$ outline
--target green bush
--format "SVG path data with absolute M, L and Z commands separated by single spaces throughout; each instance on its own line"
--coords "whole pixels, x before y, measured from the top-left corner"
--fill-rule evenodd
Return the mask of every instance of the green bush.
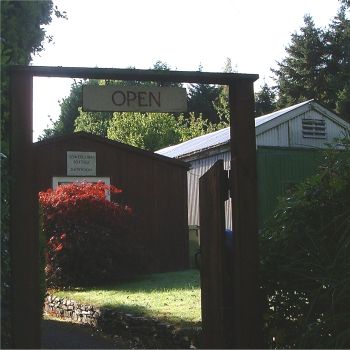
M 349 138 L 343 141 L 346 150 L 339 151 L 334 148 L 326 151 L 323 165 L 319 168 L 319 173 L 298 186 L 288 197 L 281 199 L 273 219 L 264 230 L 261 237 L 262 275 L 263 289 L 266 295 L 265 326 L 266 343 L 269 347 L 286 348 L 350 348 L 350 146 Z
M 99 283 L 111 282 L 130 277 L 144 270 L 145 260 L 141 247 L 136 247 L 131 237 L 131 220 L 132 216 L 131 208 L 106 199 L 106 191 L 116 194 L 122 191 L 112 186 L 107 186 L 103 183 L 91 184 L 76 184 L 58 186 L 55 190 L 49 190 L 39 194 L 43 217 L 43 229 L 46 235 L 47 243 L 47 255 L 46 276 L 48 286 L 95 285 Z

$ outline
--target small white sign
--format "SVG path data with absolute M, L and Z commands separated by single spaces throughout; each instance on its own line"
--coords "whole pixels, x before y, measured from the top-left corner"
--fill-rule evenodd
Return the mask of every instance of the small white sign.
M 105 111 L 138 112 L 183 112 L 187 111 L 187 97 L 185 88 L 171 87 L 139 86 L 110 86 L 83 86 L 83 110 L 93 112 L 99 111 L 101 112 Z
M 93 183 L 102 182 L 107 185 L 110 185 L 110 178 L 108 177 L 53 177 L 52 180 L 52 188 L 55 189 L 60 185 L 64 185 L 74 183 Z M 109 201 L 110 199 L 110 192 L 106 190 L 106 197 Z
M 85 152 L 67 151 L 67 176 L 96 176 L 96 152 Z

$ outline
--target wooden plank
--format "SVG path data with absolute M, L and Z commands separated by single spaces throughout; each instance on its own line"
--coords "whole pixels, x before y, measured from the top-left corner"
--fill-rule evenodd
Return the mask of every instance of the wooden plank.
M 235 280 L 234 301 L 234 324 L 233 331 L 235 348 L 262 348 L 261 336 L 260 309 L 258 298 L 258 233 L 256 155 L 254 114 L 254 97 L 253 84 L 249 82 L 240 82 L 242 83 L 229 86 L 229 98 L 231 118 L 231 163 L 232 175 L 231 179 L 232 211 L 234 238 L 234 276 Z
M 233 311 L 228 312 L 229 302 L 225 288 L 227 285 L 227 260 L 225 248 L 225 239 L 224 235 L 225 225 L 224 199 L 227 191 L 225 177 L 226 172 L 223 169 L 223 161 L 219 159 L 209 171 L 200 178 L 199 183 L 200 223 L 201 268 L 201 293 L 202 315 L 203 342 L 201 348 L 230 348 L 232 344 L 230 342 L 232 332 L 227 332 L 232 326 L 227 316 Z
M 12 72 L 11 77 L 11 147 L 10 151 L 11 173 L 11 197 L 10 228 L 12 279 L 12 325 L 14 348 L 40 348 L 40 332 L 41 310 L 39 290 L 39 243 L 37 193 L 34 192 L 33 169 L 32 125 L 33 95 L 33 87 L 32 76 L 26 73 Z
M 125 80 L 149 81 L 164 82 L 180 82 L 214 84 L 220 84 L 227 85 L 234 82 L 239 82 L 247 80 L 252 82 L 258 79 L 258 75 L 254 74 L 228 73 L 177 71 L 153 70 L 127 69 L 105 68 L 68 67 L 27 66 L 15 66 L 14 69 L 29 73 L 35 76 L 48 77 L 62 77 L 73 78 L 96 79 Z

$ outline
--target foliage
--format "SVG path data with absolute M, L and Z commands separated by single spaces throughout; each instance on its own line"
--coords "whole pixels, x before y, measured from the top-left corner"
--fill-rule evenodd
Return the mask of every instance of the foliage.
M 279 99 L 278 103 L 279 107 L 292 105 L 301 101 L 315 98 L 322 102 L 324 98 L 324 92 L 322 88 L 326 82 L 325 73 L 324 69 L 326 56 L 325 47 L 323 41 L 323 31 L 315 26 L 314 22 L 311 16 L 307 15 L 304 18 L 304 27 L 300 28 L 301 33 L 293 33 L 291 37 L 291 44 L 286 48 L 287 56 L 282 62 L 278 62 L 278 69 L 272 70 L 275 75 L 278 82 L 279 95 Z
M 220 119 L 220 122 L 226 122 L 226 124 L 229 124 L 230 117 L 229 98 L 229 87 L 226 85 L 224 85 L 219 87 L 219 95 L 217 99 L 213 102 L 214 109 L 215 109 Z M 227 73 L 237 72 L 237 70 L 233 70 L 231 60 L 230 58 L 227 58 L 222 72 Z
M 61 13 L 56 6 L 54 9 L 52 1 L 33 1 L 29 2 L 23 1 L 2 1 L 1 6 L 1 36 L 2 34 L 1 46 L 2 64 L 17 64 L 26 65 L 31 61 L 32 55 L 41 52 L 45 41 L 51 41 L 52 37 L 48 35 L 42 26 L 51 23 L 53 11 L 57 17 L 66 17 L 64 12 Z
M 166 63 L 160 60 L 158 60 L 151 68 L 152 70 L 161 71 L 170 71 L 171 69 L 171 67 Z M 146 82 L 148 81 L 141 83 L 144 85 L 155 85 L 159 86 L 178 87 L 182 87 L 182 84 L 180 83 L 168 82 Z
M 265 316 L 266 335 L 269 346 L 281 348 L 349 348 L 350 344 L 350 188 L 350 139 L 342 141 L 346 150 L 340 151 L 333 148 L 326 152 L 324 162 L 317 175 L 300 184 L 288 197 L 282 198 L 273 219 L 264 231 L 261 238 L 261 246 L 263 285 L 267 298 L 267 304 Z
M 300 32 L 292 34 L 291 42 L 286 49 L 287 56 L 281 62 L 277 62 L 277 69 L 272 69 L 277 84 L 278 96 L 278 107 L 281 108 L 310 99 L 315 99 L 321 102 L 328 108 L 340 113 L 343 118 L 350 121 L 350 97 L 349 90 L 350 68 L 350 21 L 347 17 L 347 8 L 345 5 L 340 7 L 339 11 L 327 28 L 321 29 L 316 27 L 310 14 L 304 17 L 304 26 L 300 28 Z
M 42 208 L 43 218 L 43 228 L 47 241 L 47 264 L 46 268 L 47 282 L 49 286 L 83 285 L 114 281 L 122 278 L 129 277 L 138 272 L 139 267 L 144 263 L 143 256 L 140 252 L 138 247 L 130 244 L 132 240 L 131 231 L 131 209 L 127 206 L 116 203 L 105 198 L 106 190 L 114 196 L 122 191 L 113 186 L 108 186 L 100 182 L 96 184 L 78 183 L 58 186 L 55 190 L 50 189 L 39 193 L 39 200 Z
M 102 136 L 106 136 L 110 139 L 148 150 L 153 151 L 175 144 L 186 141 L 193 138 L 219 129 L 228 126 L 224 121 L 217 124 L 212 124 L 207 120 L 203 119 L 201 115 L 196 118 L 193 113 L 186 117 L 183 115 L 176 117 L 172 114 L 164 113 L 135 113 L 125 112 L 121 113 L 117 112 L 114 113 L 112 119 L 109 120 L 109 116 L 105 117 L 104 113 L 94 113 L 84 112 L 80 110 L 80 114 L 75 123 L 75 131 L 85 131 Z
M 225 121 L 221 121 L 218 123 L 211 123 L 208 119 L 204 119 L 201 113 L 197 118 L 192 112 L 187 118 L 180 116 L 178 120 L 178 126 L 181 137 L 180 142 L 183 142 L 205 134 L 210 133 L 228 126 Z
M 197 116 L 201 115 L 212 123 L 218 123 L 220 120 L 219 116 L 214 106 L 214 102 L 219 99 L 220 90 L 218 86 L 214 85 L 206 84 L 190 84 L 188 94 L 188 111 L 193 113 Z
M 255 101 L 256 117 L 271 113 L 272 112 L 276 110 L 276 95 L 273 90 L 273 89 L 268 86 L 266 82 L 261 86 L 261 90 L 257 93 L 256 92 L 255 97 L 256 103 Z
M 261 88 L 259 92 L 255 93 L 255 108 L 256 116 L 264 115 L 272 112 L 277 109 L 276 104 L 276 94 L 273 88 L 269 87 L 265 81 Z M 224 123 L 226 127 L 229 126 L 230 119 L 229 96 L 229 86 L 219 86 L 219 95 L 217 99 L 212 103 L 220 119 L 220 123 Z M 234 72 L 232 67 L 231 60 L 227 58 L 223 72 L 228 73 Z
M 228 124 L 230 119 L 229 97 L 229 87 L 227 86 L 221 86 L 220 89 L 219 94 L 217 98 L 213 103 L 214 108 L 216 111 L 217 115 L 220 120 L 220 122 L 226 121 Z
M 75 300 L 82 303 L 95 305 L 101 307 L 114 308 L 126 313 L 131 313 L 138 316 L 143 316 L 161 319 L 176 325 L 183 325 L 192 326 L 198 324 L 201 319 L 200 290 L 200 278 L 198 270 L 187 270 L 183 271 L 153 274 L 131 281 L 110 285 L 85 288 L 77 288 L 68 290 L 54 291 L 54 295 L 64 298 Z
M 344 87 L 344 89 L 338 92 L 337 96 L 336 109 L 340 116 L 342 116 L 346 117 L 347 121 L 350 122 L 350 113 L 349 115 L 350 107 L 350 83 L 347 83 Z
M 74 122 L 75 127 L 74 132 L 84 131 L 93 134 L 98 135 L 103 137 L 107 137 L 107 130 L 111 119 L 112 119 L 113 115 L 112 113 L 104 112 L 97 112 L 91 113 L 87 112 L 83 112 L 81 107 L 78 108 L 79 114 Z
M 115 113 L 109 125 L 107 132 L 107 136 L 108 138 L 141 148 L 153 151 L 160 149 L 169 145 L 178 143 L 181 139 L 181 136 L 177 129 L 178 122 L 173 115 L 165 113 L 150 113 L 146 114 L 142 113 L 128 113 Z
M 346 8 L 342 6 L 337 15 L 334 18 L 324 36 L 327 58 L 327 64 L 326 69 L 328 89 L 327 92 L 327 98 L 325 102 L 329 107 L 336 110 L 342 116 L 350 122 L 350 95 L 349 91 L 350 87 L 349 83 L 350 79 L 350 21 L 346 16 Z

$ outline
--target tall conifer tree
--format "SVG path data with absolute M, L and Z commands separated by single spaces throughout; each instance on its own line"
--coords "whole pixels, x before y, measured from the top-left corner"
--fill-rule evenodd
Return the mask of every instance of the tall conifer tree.
M 303 18 L 305 26 L 300 29 L 300 33 L 293 33 L 291 39 L 291 44 L 286 48 L 287 56 L 281 62 L 277 62 L 278 68 L 272 70 L 276 77 L 275 77 L 278 87 L 279 96 L 278 107 L 283 107 L 313 98 L 322 101 L 324 97 L 325 73 L 324 69 L 326 64 L 326 51 L 323 40 L 324 32 L 315 26 L 314 22 L 311 16 L 307 15 Z
M 325 43 L 327 55 L 327 100 L 325 102 L 330 108 L 334 109 L 344 118 L 350 121 L 350 21 L 346 16 L 346 7 L 342 6 L 331 23 L 325 37 Z

